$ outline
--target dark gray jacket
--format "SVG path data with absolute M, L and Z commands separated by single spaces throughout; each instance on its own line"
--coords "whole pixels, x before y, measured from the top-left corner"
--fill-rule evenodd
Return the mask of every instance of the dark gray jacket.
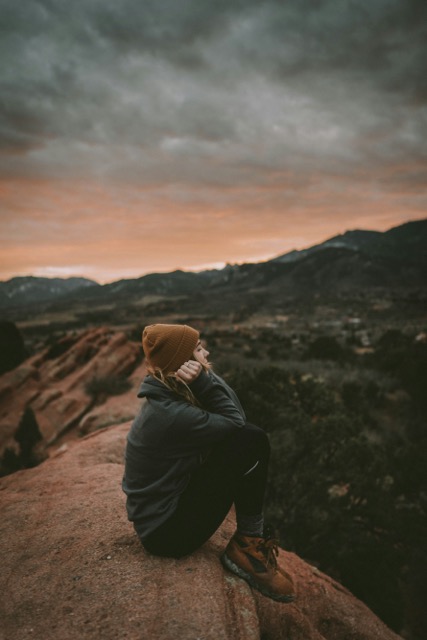
M 126 441 L 125 470 L 122 487 L 127 496 L 126 506 L 129 520 L 133 522 L 136 530 L 142 539 L 158 527 L 173 513 L 180 495 L 188 483 L 191 472 L 201 464 L 210 447 L 232 430 L 243 426 L 246 421 L 245 414 L 235 393 L 221 378 L 212 372 L 202 372 L 198 378 L 189 386 L 203 408 L 194 406 L 169 390 L 166 386 L 151 376 L 145 378 L 137 396 L 146 399 L 132 425 Z

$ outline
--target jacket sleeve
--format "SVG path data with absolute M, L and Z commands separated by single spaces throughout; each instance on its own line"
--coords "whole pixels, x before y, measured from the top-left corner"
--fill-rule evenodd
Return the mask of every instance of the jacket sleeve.
M 212 378 L 221 385 L 224 391 L 231 399 L 236 406 L 243 418 L 245 422 L 247 421 L 246 416 L 244 410 L 236 393 L 219 375 L 215 373 L 211 370 L 208 374 L 210 378 Z M 209 407 L 205 407 L 208 409 L 209 411 Z
M 207 408 L 200 408 L 185 402 L 181 402 L 174 418 L 174 427 L 169 433 L 176 438 L 175 447 L 189 450 L 194 450 L 209 446 L 220 440 L 228 433 L 237 428 L 243 427 L 245 422 L 240 412 L 232 400 L 225 392 L 222 386 L 203 371 L 198 378 L 189 386 L 197 399 Z

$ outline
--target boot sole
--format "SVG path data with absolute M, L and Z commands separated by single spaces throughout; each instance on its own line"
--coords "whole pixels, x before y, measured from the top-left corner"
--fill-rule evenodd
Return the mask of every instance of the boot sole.
M 224 553 L 221 555 L 220 560 L 223 566 L 244 580 L 252 587 L 257 590 L 265 596 L 279 602 L 290 603 L 295 600 L 295 595 L 280 595 L 270 592 L 264 585 L 257 583 L 257 582 L 252 575 L 246 572 L 237 565 Z

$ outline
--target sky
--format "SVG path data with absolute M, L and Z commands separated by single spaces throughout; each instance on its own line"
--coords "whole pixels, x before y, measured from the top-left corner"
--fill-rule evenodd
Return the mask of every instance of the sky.
M 19 275 L 58 276 L 86 276 L 102 283 L 152 272 L 221 268 L 224 264 L 262 261 L 295 249 L 302 249 L 352 229 L 385 230 L 408 221 L 427 217 L 427 1 L 418 0 L 49 0 L 0 0 L 0 281 Z

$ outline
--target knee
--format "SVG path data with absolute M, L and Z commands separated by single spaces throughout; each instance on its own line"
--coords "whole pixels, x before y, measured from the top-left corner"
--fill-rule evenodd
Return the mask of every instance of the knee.
M 268 457 L 270 453 L 270 443 L 268 435 L 264 430 L 257 426 L 250 423 L 246 423 L 242 430 L 245 432 L 245 436 L 249 443 L 253 444 L 253 445 L 259 453 L 263 453 L 264 455 Z
M 219 443 L 217 450 L 222 461 L 230 458 L 235 462 L 240 459 L 246 464 L 247 460 L 258 459 L 262 459 L 268 461 L 270 453 L 270 445 L 268 435 L 260 428 L 247 422 L 243 427 L 234 429 L 224 440 Z

